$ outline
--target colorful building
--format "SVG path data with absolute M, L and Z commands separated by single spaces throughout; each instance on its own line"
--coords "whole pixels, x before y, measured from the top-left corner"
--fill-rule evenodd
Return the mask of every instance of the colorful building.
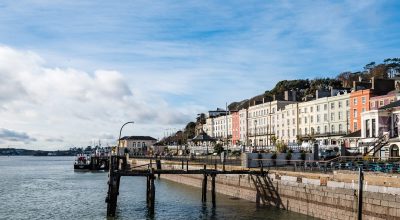
M 232 143 L 233 145 L 237 145 L 240 139 L 240 125 L 239 112 L 237 111 L 233 112 L 231 112 L 232 118 Z
M 371 89 L 363 89 L 365 90 L 360 90 L 351 92 L 350 97 L 350 132 L 354 132 L 361 129 L 361 113 L 364 112 L 369 111 L 370 107 L 370 99 L 373 95 L 373 93 Z

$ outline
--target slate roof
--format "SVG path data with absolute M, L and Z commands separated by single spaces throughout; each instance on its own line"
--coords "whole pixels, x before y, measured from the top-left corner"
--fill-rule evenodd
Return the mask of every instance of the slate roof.
M 193 142 L 204 141 L 215 141 L 215 139 L 211 137 L 204 132 L 202 132 L 202 133 L 196 136 L 192 139 Z
M 152 141 L 156 141 L 158 140 L 154 138 L 149 136 L 125 136 L 120 139 L 121 140 L 147 140 Z
M 400 107 L 400 100 L 393 102 L 378 109 L 381 110 L 385 110 L 390 108 L 399 107 Z

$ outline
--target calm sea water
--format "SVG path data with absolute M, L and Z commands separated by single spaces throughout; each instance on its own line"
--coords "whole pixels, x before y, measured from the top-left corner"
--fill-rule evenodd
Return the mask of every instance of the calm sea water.
M 73 169 L 73 157 L 26 157 L 0 157 L 0 219 L 106 219 L 106 207 L 105 198 L 107 190 L 107 172 L 78 172 Z M 211 204 L 201 204 L 201 190 L 161 179 L 156 181 L 156 207 L 154 216 L 147 213 L 145 202 L 145 177 L 122 177 L 116 219 L 275 219 L 311 219 L 310 217 L 286 211 L 278 210 L 271 208 L 256 208 L 256 204 L 245 200 L 240 200 L 217 194 L 217 208 L 212 208 Z

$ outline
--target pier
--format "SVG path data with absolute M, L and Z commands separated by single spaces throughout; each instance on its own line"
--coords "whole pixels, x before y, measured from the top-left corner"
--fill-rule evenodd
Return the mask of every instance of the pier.
M 148 164 L 130 168 L 127 163 L 127 158 L 120 156 L 112 156 L 110 159 L 108 187 L 108 191 L 106 199 L 107 207 L 107 217 L 114 217 L 116 212 L 117 203 L 119 192 L 120 180 L 123 176 L 146 177 L 146 202 L 150 213 L 154 213 L 156 192 L 154 182 L 157 176 L 168 175 L 186 174 L 189 175 L 203 175 L 202 186 L 201 201 L 205 203 L 207 200 L 207 189 L 208 177 L 211 177 L 211 195 L 212 205 L 216 207 L 216 200 L 215 179 L 217 175 L 222 174 L 226 175 L 233 174 L 248 174 L 256 176 L 264 176 L 268 173 L 261 166 L 259 170 L 226 170 L 224 165 L 222 170 L 217 169 L 217 164 L 208 167 L 204 164 L 202 169 L 189 169 L 189 162 L 182 161 L 181 169 L 162 169 L 162 160 L 156 159 L 155 168 L 154 166 L 153 160 L 149 160 Z

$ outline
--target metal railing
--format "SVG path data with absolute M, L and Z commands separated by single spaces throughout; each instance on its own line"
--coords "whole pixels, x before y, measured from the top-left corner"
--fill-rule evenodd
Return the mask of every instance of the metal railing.
M 331 172 L 337 170 L 342 170 L 357 171 L 360 167 L 365 171 L 373 172 L 394 173 L 400 173 L 400 157 L 392 157 L 387 161 L 381 161 L 377 158 L 370 157 L 367 159 L 360 156 L 341 156 L 328 160 L 300 160 L 256 159 L 251 159 L 248 161 L 256 161 L 257 167 L 271 168 L 279 170 L 299 171 L 318 172 Z

